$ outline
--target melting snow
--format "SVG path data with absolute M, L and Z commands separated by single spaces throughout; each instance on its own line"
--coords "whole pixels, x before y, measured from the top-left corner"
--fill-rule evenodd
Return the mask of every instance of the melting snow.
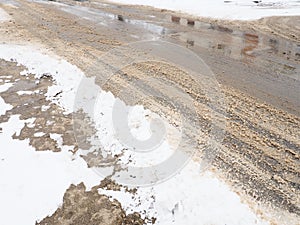
M 23 224 L 34 224 L 35 221 L 53 213 L 62 202 L 62 196 L 71 183 L 77 184 L 83 181 L 88 188 L 98 184 L 101 179 L 92 169 L 88 169 L 86 163 L 82 158 L 67 151 L 70 146 L 61 146 L 63 151 L 59 153 L 47 152 L 36 152 L 29 144 L 28 140 L 21 141 L 11 139 L 14 133 L 21 130 L 25 122 L 19 119 L 17 115 L 13 115 L 7 123 L 1 124 L 3 132 L 0 136 L 1 147 L 0 152 L 0 211 L 5 212 L 0 218 L 0 224 L 18 225 Z M 181 224 L 198 225 L 210 224 L 219 225 L 228 224 L 235 225 L 268 224 L 257 217 L 247 205 L 241 203 L 239 196 L 230 190 L 228 186 L 216 178 L 210 173 L 200 174 L 200 164 L 191 161 L 181 172 L 167 181 L 152 187 L 138 188 L 135 198 L 124 190 L 119 192 L 99 190 L 101 193 L 108 194 L 119 200 L 127 212 L 140 211 L 144 215 L 150 217 L 157 217 L 159 225 Z M 44 74 L 49 74 L 53 77 L 55 85 L 49 88 L 46 96 L 56 104 L 62 107 L 67 113 L 72 112 L 77 87 L 82 78 L 90 80 L 77 67 L 58 57 L 44 54 L 33 46 L 0 45 L 0 58 L 8 60 L 12 58 L 29 69 L 23 74 L 34 73 L 37 79 Z M 147 138 L 148 123 L 146 118 L 151 112 L 146 110 L 141 106 L 135 106 L 130 108 L 132 110 L 131 119 L 132 128 L 136 135 L 141 132 L 141 138 Z M 102 124 L 103 134 L 103 142 L 110 146 L 118 146 L 118 142 L 110 132 L 111 126 L 109 122 Z M 100 102 L 105 107 L 109 107 L 116 100 L 112 94 L 101 91 Z M 58 145 L 62 145 L 61 135 L 51 133 L 51 138 L 56 139 Z M 53 97 L 57 92 L 62 92 L 57 99 Z M 165 148 L 171 148 L 166 141 Z M 103 113 L 111 113 L 105 109 Z

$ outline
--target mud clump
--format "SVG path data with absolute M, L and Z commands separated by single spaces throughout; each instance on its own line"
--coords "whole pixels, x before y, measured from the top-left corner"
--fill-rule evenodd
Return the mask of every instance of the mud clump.
M 45 218 L 41 221 L 36 223 L 36 225 L 83 225 L 81 224 L 90 225 L 142 225 L 146 223 L 141 217 L 139 213 L 128 214 L 127 216 L 120 203 L 116 200 L 111 201 L 108 197 L 104 195 L 100 195 L 96 189 L 92 189 L 91 191 L 86 191 L 86 186 L 81 182 L 78 186 L 72 184 L 66 192 L 63 199 L 63 205 L 59 208 L 58 208 L 54 214 Z

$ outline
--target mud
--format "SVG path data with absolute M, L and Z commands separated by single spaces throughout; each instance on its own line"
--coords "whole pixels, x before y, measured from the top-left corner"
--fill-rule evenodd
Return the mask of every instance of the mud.
M 83 70 L 88 77 L 97 74 L 97 61 L 105 52 L 124 43 L 148 39 L 152 40 L 157 38 L 175 43 L 188 48 L 197 53 L 214 72 L 226 98 L 227 108 L 220 112 L 226 115 L 227 126 L 225 137 L 211 168 L 248 202 L 251 207 L 274 224 L 299 224 L 300 219 L 300 101 L 300 62 L 300 33 L 298 25 L 299 17 L 273 17 L 251 22 L 225 21 L 194 17 L 165 10 L 159 10 L 148 7 L 115 5 L 99 1 L 85 2 L 69 1 L 59 1 L 64 4 L 59 6 L 37 2 L 15 1 L 22 10 L 6 5 L 1 6 L 12 16 L 13 20 L 0 26 L 0 35 L 2 42 L 17 43 L 40 43 L 57 54 L 62 56 Z M 44 77 L 36 88 L 33 76 L 26 79 L 19 76 L 20 69 L 12 62 L 1 61 L 0 74 L 13 74 L 11 81 L 16 83 L 15 87 L 1 94 L 5 102 L 15 107 L 0 118 L 0 122 L 6 122 L 10 115 L 21 114 L 22 119 L 36 117 L 34 128 L 25 126 L 19 135 L 14 137 L 20 139 L 29 138 L 31 144 L 38 150 L 46 150 L 59 151 L 52 139 L 46 135 L 53 132 L 61 134 L 66 145 L 74 145 L 75 141 L 73 136 L 70 115 L 64 115 L 60 109 L 46 101 L 43 97 L 45 90 L 51 83 L 51 79 Z M 197 110 L 199 122 L 196 128 L 206 133 L 210 126 L 210 119 L 204 113 L 209 108 L 208 101 L 201 90 L 194 88 L 193 81 L 182 71 L 156 63 L 142 63 L 126 68 L 102 88 L 112 92 L 126 102 L 126 96 L 118 96 L 120 90 L 134 80 L 138 80 L 144 77 L 157 77 L 166 80 L 190 95 L 198 105 Z M 43 220 L 40 224 L 56 224 L 60 217 L 66 223 L 79 220 L 82 212 L 80 207 L 73 209 L 77 205 L 86 206 L 89 218 L 82 216 L 85 224 L 93 224 L 89 219 L 99 206 L 95 203 L 80 202 L 72 206 L 70 203 L 78 194 L 90 202 L 92 197 L 99 199 L 101 206 L 109 206 L 115 212 L 111 219 L 116 222 L 125 221 L 124 213 L 119 205 L 108 202 L 104 196 L 98 196 L 95 191 L 86 192 L 84 186 L 72 186 L 66 193 L 63 207 L 52 216 Z M 171 115 L 172 108 L 160 101 L 150 100 L 142 103 L 148 108 L 163 115 Z M 36 95 L 20 96 L 15 92 L 27 90 L 41 90 Z M 194 160 L 200 159 L 203 147 L 199 139 L 199 153 Z M 45 132 L 43 137 L 34 137 L 35 132 Z M 148 86 L 148 90 L 156 91 L 157 87 L 153 84 Z M 51 106 L 45 111 L 41 111 L 42 104 Z M 53 118 L 53 125 L 47 125 L 48 118 Z M 136 214 L 129 218 L 139 221 Z M 95 212 L 95 222 L 101 217 Z
M 44 94 L 47 93 L 48 87 L 53 85 L 52 77 L 44 76 L 40 79 L 35 79 L 34 75 L 22 76 L 19 73 L 25 69 L 23 66 L 17 66 L 17 63 L 0 60 L 0 77 L 7 75 L 11 78 L 3 80 L 0 84 L 4 84 L 4 81 L 15 84 L 4 93 L 0 94 L 6 103 L 10 103 L 13 107 L 12 109 L 7 111 L 5 115 L 0 116 L 0 124 L 8 121 L 11 115 L 20 115 L 21 120 L 33 119 L 32 123 L 26 123 L 25 127 L 21 130 L 20 134 L 15 134 L 12 138 L 22 140 L 29 139 L 31 144 L 37 151 L 50 150 L 56 152 L 61 151 L 61 150 L 56 141 L 49 136 L 52 134 L 58 134 L 62 136 L 64 145 L 71 146 L 76 145 L 72 129 L 73 128 L 71 115 L 64 115 L 63 110 L 54 104 L 47 100 Z M 24 91 L 28 91 L 28 94 L 23 94 Z M 43 135 L 34 135 L 39 133 Z M 72 151 L 75 149 L 69 149 Z
M 127 215 L 122 208 L 120 203 L 115 200 L 111 201 L 108 197 L 104 195 L 100 195 L 96 189 L 87 192 L 83 183 L 76 186 L 72 184 L 67 190 L 64 196 L 63 201 L 63 205 L 51 216 L 47 217 L 41 221 L 36 223 L 38 225 L 50 225 L 54 224 L 58 225 L 73 224 L 90 224 L 113 225 L 141 225 L 145 224 L 145 222 L 138 213 L 135 213 Z

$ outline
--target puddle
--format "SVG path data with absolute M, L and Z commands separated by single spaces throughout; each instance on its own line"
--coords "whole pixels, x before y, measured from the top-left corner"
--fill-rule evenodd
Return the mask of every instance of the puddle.
M 167 16 L 166 20 L 176 24 L 192 28 L 196 32 L 181 32 L 174 35 L 179 37 L 180 40 L 184 42 L 189 46 L 199 46 L 199 47 L 216 49 L 233 58 L 247 62 L 249 60 L 245 60 L 242 58 L 251 58 L 253 59 L 263 53 L 263 54 L 270 53 L 276 55 L 284 55 L 287 60 L 299 61 L 300 57 L 300 48 L 297 44 L 281 39 L 271 38 L 266 36 L 253 33 L 246 33 L 234 30 L 225 26 L 216 25 L 195 20 L 189 18 L 185 18 L 172 15 L 173 16 Z
M 241 51 L 242 55 L 244 55 L 250 57 L 255 57 L 254 53 L 255 49 L 257 49 L 259 45 L 259 39 L 258 35 L 254 34 L 246 33 L 244 33 L 244 38 L 243 36 L 244 42 L 244 46 Z
M 117 6 L 105 3 L 101 2 L 91 2 L 92 5 L 99 6 L 105 8 L 117 8 Z
M 69 13 L 74 14 L 83 18 L 97 23 L 106 26 L 114 28 L 128 29 L 131 24 L 132 28 L 145 30 L 153 34 L 161 36 L 172 32 L 168 29 L 162 26 L 153 23 L 149 21 L 130 19 L 126 18 L 122 15 L 119 15 L 111 13 L 104 12 L 100 10 L 88 8 L 89 7 L 78 6 L 74 5 L 76 6 L 69 6 L 61 7 L 61 11 L 62 10 Z M 139 32 L 142 33 L 144 32 Z
M 173 16 L 167 16 L 166 20 L 173 23 L 179 24 L 183 26 L 191 27 L 197 31 L 201 31 L 200 36 L 199 33 L 195 34 L 179 33 L 180 40 L 185 42 L 191 46 L 199 46 L 207 48 L 212 48 L 222 50 L 227 50 L 224 53 L 233 52 L 233 58 L 240 58 L 241 55 L 252 57 L 256 57 L 260 53 L 258 52 L 266 51 L 269 53 L 285 55 L 287 60 L 291 60 L 300 61 L 300 46 L 291 42 L 285 40 L 273 38 L 268 37 L 263 35 L 259 35 L 252 33 L 244 33 L 240 31 L 237 31 L 227 27 L 203 22 L 187 18 L 180 17 L 172 15 Z M 237 46 L 241 46 L 238 52 L 236 50 Z
M 146 22 L 139 20 L 125 20 L 126 23 L 132 24 L 149 31 L 153 33 L 161 35 L 166 35 L 164 34 L 170 33 L 170 31 L 164 27 L 162 26 L 151 23 Z
M 299 65 L 296 64 L 300 59 L 300 47 L 296 44 L 279 38 L 267 36 L 262 34 L 250 33 L 245 33 L 241 31 L 232 29 L 228 27 L 204 22 L 191 18 L 186 18 L 175 15 L 169 15 L 162 21 L 154 22 L 146 20 L 131 19 L 121 14 L 115 14 L 107 12 L 103 10 L 77 5 L 64 5 L 59 8 L 64 11 L 73 14 L 81 18 L 92 21 L 96 24 L 127 33 L 134 39 L 141 40 L 160 38 L 169 36 L 178 39 L 188 47 L 193 48 L 199 47 L 211 50 L 230 58 L 249 64 L 262 62 L 273 67 L 272 62 L 276 62 L 282 60 L 287 61 L 286 64 L 297 69 L 291 70 L 289 66 L 282 66 L 284 70 L 293 77 L 297 77 L 296 71 L 298 71 Z M 175 29 L 170 29 L 163 26 L 162 24 L 168 22 L 179 26 Z M 187 31 L 183 27 L 190 29 Z M 103 7 L 107 7 L 105 4 Z
M 182 32 L 171 35 L 173 38 L 178 39 L 188 47 L 196 51 L 202 51 L 199 49 L 208 49 L 216 53 L 250 65 L 253 64 L 258 64 L 262 65 L 274 74 L 287 76 L 296 80 L 300 80 L 299 74 L 300 70 L 299 60 L 300 58 L 300 48 L 294 43 L 282 39 L 270 38 L 270 37 L 253 33 L 245 33 L 233 31 L 221 28 L 213 29 L 209 26 L 201 24 L 201 32 Z
M 171 21 L 176 23 L 180 23 L 181 18 L 176 16 L 171 16 Z
M 161 35 L 165 34 L 169 31 L 168 30 L 162 26 L 154 24 L 150 22 L 141 20 L 133 20 L 125 18 L 121 15 L 105 12 L 99 9 L 91 8 L 83 6 L 75 5 L 71 5 L 63 4 L 60 8 L 62 11 L 78 16 L 87 20 L 89 20 L 105 26 L 112 27 L 116 27 L 120 28 L 126 24 L 130 24 L 153 33 Z M 100 3 L 96 2 L 98 3 L 93 3 L 93 4 L 105 7 L 111 7 L 112 6 L 104 3 Z M 49 2 L 50 1 L 44 0 L 35 0 L 36 2 L 45 3 Z M 120 22 L 124 22 L 124 24 L 122 23 L 118 23 L 118 21 Z M 82 0 L 80 2 L 84 1 L 86 0 Z
M 166 18 L 167 21 L 170 22 L 179 24 L 185 26 L 192 27 L 198 30 L 199 29 L 207 29 L 216 30 L 222 32 L 228 33 L 232 33 L 234 32 L 233 30 L 229 28 L 224 26 L 216 25 L 199 21 L 190 18 L 186 18 L 175 16 L 174 15 L 170 16 L 168 15 Z

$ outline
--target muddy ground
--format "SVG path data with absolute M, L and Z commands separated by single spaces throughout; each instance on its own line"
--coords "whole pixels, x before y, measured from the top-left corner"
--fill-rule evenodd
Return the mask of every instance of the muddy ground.
M 59 225 L 72 224 L 90 224 L 113 225 L 142 225 L 146 223 L 137 212 L 126 216 L 126 214 L 122 208 L 121 204 L 116 200 L 110 200 L 107 196 L 99 194 L 97 188 L 86 192 L 86 188 L 83 183 L 76 186 L 72 184 L 68 190 L 67 190 L 64 196 L 64 201 L 62 207 L 57 210 L 53 215 L 46 218 L 37 224 L 42 225 L 50 225 L 55 224 Z
M 106 52 L 125 43 L 144 40 L 162 39 L 190 49 L 199 55 L 215 74 L 226 100 L 226 109 L 222 109 L 219 113 L 226 115 L 226 131 L 217 155 L 211 163 L 211 168 L 237 192 L 263 217 L 267 217 L 274 224 L 299 224 L 300 218 L 300 76 L 300 17 L 273 17 L 249 22 L 227 21 L 199 18 L 164 10 L 153 9 L 148 7 L 116 5 L 100 1 L 80 2 L 69 0 L 61 1 L 61 4 L 47 4 L 41 1 L 9 1 L 13 4 L 1 5 L 13 19 L 0 25 L 0 37 L 2 43 L 38 43 L 61 56 L 84 71 L 87 76 L 94 76 L 93 71 L 97 71 L 97 61 Z M 64 143 L 68 145 L 75 142 L 73 135 L 71 115 L 64 115 L 61 110 L 47 102 L 42 93 L 31 96 L 17 96 L 17 89 L 24 90 L 45 89 L 53 82 L 46 75 L 41 81 L 38 87 L 34 86 L 35 81 L 32 76 L 27 79 L 17 76 L 22 69 L 18 67 L 12 62 L 0 61 L 0 75 L 13 74 L 12 80 L 18 84 L 1 95 L 6 103 L 15 106 L 0 118 L 1 123 L 7 121 L 10 115 L 21 114 L 21 118 L 37 117 L 34 127 L 24 127 L 19 136 L 13 137 L 21 139 L 30 138 L 30 144 L 38 150 L 60 151 L 47 134 L 52 132 L 63 134 Z M 140 63 L 127 68 L 104 85 L 98 81 L 103 88 L 112 92 L 126 102 L 126 96 L 118 96 L 123 87 L 144 76 L 163 78 L 190 95 L 198 103 L 197 110 L 199 121 L 198 128 L 205 133 L 209 128 L 210 119 L 203 114 L 209 106 L 207 97 L 198 89 L 184 72 L 158 63 Z M 86 211 L 97 222 L 109 216 L 94 213 L 99 207 L 110 208 L 114 213 L 105 224 L 142 224 L 139 217 L 130 215 L 126 216 L 118 203 L 109 201 L 95 192 L 86 192 L 80 184 L 78 187 L 72 186 L 66 193 L 63 206 L 51 217 L 43 219 L 40 224 L 58 224 L 56 221 L 63 217 L 61 224 L 76 224 L 81 215 L 78 210 L 83 205 L 87 204 Z M 171 110 L 169 106 L 160 101 L 151 100 L 143 103 L 148 108 L 163 115 L 170 114 Z M 70 204 L 78 195 L 82 195 L 88 202 L 79 202 L 75 207 Z M 38 130 L 46 134 L 40 138 L 32 136 Z M 146 87 L 155 92 L 160 90 L 153 84 Z M 42 110 L 42 105 L 49 105 L 48 110 Z M 83 224 L 94 224 L 94 220 L 89 222 L 84 220 Z M 90 204 L 90 198 L 99 199 Z M 130 223 L 128 217 L 135 221 Z M 271 213 L 273 218 L 266 215 Z M 144 89 L 140 88 L 137 94 Z

